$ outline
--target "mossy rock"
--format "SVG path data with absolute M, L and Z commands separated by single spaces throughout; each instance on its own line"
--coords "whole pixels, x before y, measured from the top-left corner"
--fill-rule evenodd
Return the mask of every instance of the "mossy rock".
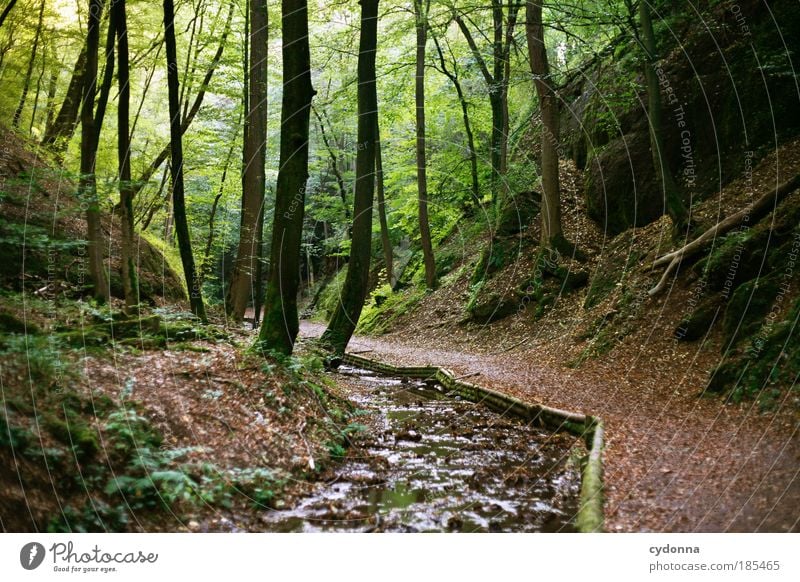
M 727 341 L 737 343 L 743 339 L 751 336 L 759 329 L 770 310 L 779 291 L 779 284 L 776 277 L 750 280 L 738 287 L 732 295 L 727 305 L 723 320 L 723 330 Z
M 526 229 L 534 222 L 535 217 L 539 214 L 541 205 L 541 194 L 534 191 L 527 191 L 518 193 L 505 202 L 497 223 L 497 236 L 508 236 L 517 234 Z
M 681 321 L 674 331 L 674 337 L 681 341 L 694 341 L 702 338 L 706 335 L 713 324 L 719 318 L 719 314 L 723 307 L 723 302 L 722 297 L 718 295 L 714 296 L 701 302 L 686 318 Z
M 520 238 L 511 236 L 513 237 L 495 237 L 483 250 L 480 258 L 474 269 L 471 279 L 471 283 L 474 284 L 486 279 L 511 264 L 519 258 L 521 251 L 521 247 Z
M 723 393 L 727 390 L 732 388 L 737 385 L 743 374 L 742 363 L 738 361 L 727 361 L 716 367 L 712 372 L 705 391 L 713 393 Z
M 25 322 L 20 319 L 14 314 L 5 310 L 0 310 L 0 332 L 7 333 L 26 333 L 30 334 L 39 332 L 37 326 L 30 322 Z
M 695 270 L 704 276 L 711 291 L 724 291 L 728 293 L 735 288 L 759 275 L 765 255 L 765 249 L 768 239 L 768 232 L 751 231 L 736 231 L 726 236 L 724 240 L 709 256 L 707 260 L 696 263 Z
M 521 304 L 520 299 L 516 294 L 511 294 L 507 293 L 502 295 L 495 292 L 490 292 L 484 295 L 479 293 L 479 294 L 468 308 L 468 312 L 472 320 L 478 323 L 486 324 L 497 321 L 516 313 L 519 309 Z
M 589 273 L 585 271 L 577 271 L 568 269 L 564 267 L 559 267 L 556 277 L 562 282 L 562 290 L 567 293 L 584 287 L 588 284 L 589 278 Z
M 79 461 L 84 461 L 94 456 L 99 449 L 98 437 L 96 432 L 76 413 L 68 409 L 64 409 L 60 413 L 65 415 L 63 417 L 48 413 L 41 416 L 41 424 L 52 436 L 62 443 L 71 447 Z

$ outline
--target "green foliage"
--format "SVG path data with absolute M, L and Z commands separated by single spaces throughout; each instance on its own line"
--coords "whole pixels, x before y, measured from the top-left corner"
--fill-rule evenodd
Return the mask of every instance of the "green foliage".
M 387 283 L 373 290 L 365 303 L 358 324 L 357 333 L 362 333 L 378 335 L 388 332 L 398 317 L 409 312 L 425 297 L 426 293 L 424 286 L 414 286 L 393 292 Z
M 318 320 L 327 321 L 332 315 L 339 303 L 347 271 L 346 267 L 338 271 L 320 294 L 315 307 L 314 318 Z
M 69 362 L 65 357 L 64 348 L 58 336 L 54 335 L 20 334 L 8 334 L 0 337 L 0 355 L 4 360 L 4 364 L 9 366 L 14 365 L 26 371 L 27 377 L 41 387 L 49 387 L 61 385 L 72 377 Z

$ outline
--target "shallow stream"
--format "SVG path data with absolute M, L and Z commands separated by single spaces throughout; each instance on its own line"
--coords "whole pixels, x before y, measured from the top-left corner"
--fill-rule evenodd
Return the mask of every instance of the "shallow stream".
M 368 429 L 353 439 L 353 445 L 332 479 L 321 483 L 292 509 L 270 512 L 267 528 L 274 531 L 388 531 L 537 532 L 575 531 L 574 517 L 578 508 L 580 443 L 578 438 L 565 433 L 554 434 L 446 394 L 441 386 L 430 382 L 384 377 L 365 370 L 342 366 L 337 381 L 362 411 L 361 421 Z

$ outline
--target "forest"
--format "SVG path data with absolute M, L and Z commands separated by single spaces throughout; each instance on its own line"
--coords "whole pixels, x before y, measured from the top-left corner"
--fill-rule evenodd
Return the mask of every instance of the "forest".
M 456 532 L 783 532 L 800 530 L 800 341 L 800 77 L 794 67 L 800 47 L 800 12 L 791 0 L 187 0 L 0 0 L 0 530 L 10 532 Z

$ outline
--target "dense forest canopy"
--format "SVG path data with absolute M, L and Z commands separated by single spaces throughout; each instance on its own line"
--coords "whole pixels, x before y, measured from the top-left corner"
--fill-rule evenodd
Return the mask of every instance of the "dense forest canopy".
M 508 102 L 507 149 L 514 160 L 501 178 L 506 193 L 538 189 L 537 165 L 528 136 L 536 107 L 525 41 L 525 8 L 520 1 L 507 6 L 464 2 L 434 2 L 425 18 L 430 37 L 424 53 L 431 233 L 436 242 L 451 230 L 465 210 L 482 206 L 491 214 L 492 148 L 491 86 L 481 71 L 495 67 L 492 41 L 493 9 L 503 12 L 501 21 L 518 20 L 513 28 L 500 22 L 507 37 L 507 81 Z M 176 3 L 176 30 L 182 118 L 192 120 L 184 135 L 187 210 L 196 259 L 209 262 L 204 282 L 211 302 L 224 300 L 224 276 L 229 273 L 240 229 L 243 124 L 245 120 L 248 6 L 240 2 L 197 1 Z M 309 35 L 312 84 L 316 91 L 311 125 L 307 206 L 303 239 L 306 261 L 348 254 L 348 224 L 359 144 L 355 126 L 359 24 L 357 3 L 320 1 L 309 5 Z M 80 75 L 80 58 L 85 45 L 89 6 L 84 2 L 52 1 L 43 3 L 22 1 L 10 12 L 2 30 L 0 115 L 11 120 L 25 85 L 28 91 L 17 125 L 39 141 L 53 133 L 53 125 L 76 73 Z M 130 78 L 130 143 L 135 227 L 158 237 L 172 237 L 169 199 L 168 156 L 162 155 L 170 138 L 162 7 L 157 2 L 127 2 Z M 412 4 L 383 2 L 380 8 L 376 71 L 389 234 L 392 244 L 418 240 L 414 100 L 415 17 Z M 623 1 L 545 7 L 544 18 L 553 86 L 562 84 L 582 63 L 614 44 L 634 45 L 627 27 L 630 16 Z M 279 161 L 282 82 L 280 4 L 268 3 L 264 121 L 266 129 L 265 216 L 272 216 Z M 113 86 L 100 138 L 96 171 L 101 204 L 107 209 L 119 201 L 116 147 L 118 88 Z M 65 171 L 77 175 L 80 143 L 78 130 L 58 137 Z M 106 58 L 109 10 L 101 17 L 98 81 L 113 61 Z M 472 183 L 469 145 L 465 133 L 465 116 L 470 124 L 476 164 L 478 197 Z M 215 209 L 210 254 L 205 258 L 211 209 Z M 635 79 L 617 99 L 635 99 Z M 192 119 L 189 114 L 199 100 L 201 105 Z M 458 22 L 469 32 L 472 49 Z M 34 55 L 30 49 L 36 37 L 39 45 Z M 30 80 L 24 73 L 32 65 Z

